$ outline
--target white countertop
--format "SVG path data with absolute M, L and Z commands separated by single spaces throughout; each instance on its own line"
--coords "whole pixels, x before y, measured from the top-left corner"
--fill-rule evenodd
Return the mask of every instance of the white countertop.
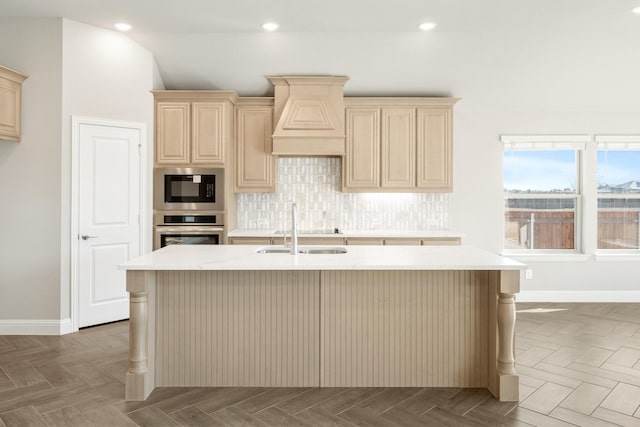
M 339 233 L 310 233 L 298 232 L 299 237 L 322 237 L 355 238 L 359 237 L 376 238 L 376 237 L 383 238 L 461 238 L 465 236 L 463 233 L 459 233 L 446 230 L 436 230 L 432 231 L 426 230 L 392 230 L 388 229 L 380 230 L 348 230 L 343 230 Z M 283 237 L 282 233 L 276 233 L 277 230 L 237 229 L 228 233 L 228 237 Z
M 466 246 L 346 246 L 347 254 L 300 254 L 296 255 L 284 254 L 258 254 L 257 250 L 263 246 L 237 245 L 171 245 L 120 265 L 120 269 L 129 270 L 523 270 L 527 265 L 485 250 Z

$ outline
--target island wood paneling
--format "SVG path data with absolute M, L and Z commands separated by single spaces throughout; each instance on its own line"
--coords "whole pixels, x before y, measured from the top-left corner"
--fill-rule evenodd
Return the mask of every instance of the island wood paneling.
M 336 387 L 446 387 L 487 388 L 500 400 L 518 400 L 518 378 L 513 367 L 513 326 L 516 322 L 513 295 L 519 291 L 519 271 L 513 271 L 404 270 L 342 271 L 200 271 L 144 272 L 152 281 L 138 289 L 132 279 L 127 286 L 133 297 L 148 291 L 150 309 L 157 316 L 149 315 L 149 346 L 148 370 L 136 362 L 136 352 L 130 355 L 129 377 L 139 365 L 142 374 L 155 371 L 155 386 Z M 143 400 L 148 396 L 146 385 L 144 393 L 132 387 L 128 400 Z M 148 338 L 138 333 L 135 343 Z
M 164 271 L 158 272 L 157 285 L 156 356 L 156 386 L 239 386 L 252 387 L 267 386 L 280 387 L 303 386 L 319 386 L 319 271 Z
M 321 352 L 321 385 L 328 387 L 425 387 L 487 387 L 488 381 L 489 330 L 490 324 L 487 309 L 489 302 L 489 272 L 457 271 L 322 271 L 320 348 Z

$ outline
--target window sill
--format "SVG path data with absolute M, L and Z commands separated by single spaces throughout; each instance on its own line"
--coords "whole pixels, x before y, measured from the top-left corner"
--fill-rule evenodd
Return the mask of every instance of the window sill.
M 607 262 L 614 261 L 612 262 L 621 261 L 636 261 L 636 262 L 640 260 L 640 253 L 636 252 L 613 253 L 607 252 L 596 252 L 594 255 L 596 261 L 603 261 Z
M 575 253 L 568 254 L 558 253 L 533 253 L 529 254 L 523 253 L 514 253 L 502 252 L 500 255 L 519 261 L 553 261 L 551 262 L 558 261 L 562 262 L 571 261 L 586 261 L 590 259 L 591 255 Z

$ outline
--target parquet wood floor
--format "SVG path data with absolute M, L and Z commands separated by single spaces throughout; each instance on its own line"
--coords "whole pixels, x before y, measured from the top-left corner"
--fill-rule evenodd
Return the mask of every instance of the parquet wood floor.
M 0 427 L 29 426 L 370 426 L 640 426 L 640 304 L 529 304 L 518 304 L 516 352 L 521 384 L 520 403 L 497 402 L 486 390 L 443 388 L 388 388 L 322 389 L 296 388 L 165 388 L 155 390 L 146 402 L 124 402 L 124 374 L 127 368 L 128 322 L 122 322 L 100 326 L 63 336 L 0 336 Z

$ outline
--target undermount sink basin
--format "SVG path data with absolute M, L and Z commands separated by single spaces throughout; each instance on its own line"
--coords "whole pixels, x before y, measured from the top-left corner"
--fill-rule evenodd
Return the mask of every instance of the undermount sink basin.
M 343 254 L 347 253 L 347 249 L 343 247 L 299 247 L 297 252 L 300 254 Z M 264 247 L 258 249 L 256 253 L 263 254 L 287 254 L 291 252 L 291 248 L 281 247 Z

